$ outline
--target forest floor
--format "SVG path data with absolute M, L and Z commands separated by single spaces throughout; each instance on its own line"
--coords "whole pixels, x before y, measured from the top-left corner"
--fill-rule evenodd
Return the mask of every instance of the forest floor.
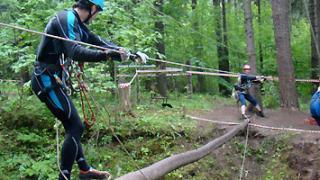
M 320 179 L 320 133 L 301 133 L 264 129 L 254 127 L 250 127 L 249 140 L 248 146 L 256 150 L 262 149 L 261 139 L 270 138 L 276 138 L 284 135 L 288 135 L 288 140 L 286 143 L 290 144 L 290 148 L 286 152 L 281 154 L 282 160 L 288 167 L 288 168 L 292 173 L 293 179 Z M 306 124 L 304 120 L 309 116 L 307 113 L 299 111 L 291 111 L 280 109 L 266 109 L 265 112 L 266 118 L 261 118 L 251 113 L 251 123 L 265 126 L 283 128 L 289 128 L 307 130 L 320 130 L 320 127 Z M 222 102 L 215 102 L 216 105 L 211 110 L 194 110 L 196 111 L 188 110 L 187 115 L 215 121 L 228 122 L 233 122 L 237 123 L 241 122 L 239 108 L 235 105 L 225 104 Z M 257 167 L 259 166 L 259 162 L 254 158 L 249 157 L 246 162 L 246 167 L 245 165 L 247 179 L 260 179 L 262 174 L 266 174 L 263 169 Z M 220 162 L 226 161 L 224 157 L 233 152 L 228 152 L 228 148 L 221 148 L 213 153 L 216 158 L 220 159 Z M 216 125 L 220 129 L 228 130 L 232 126 L 226 125 Z M 199 127 L 206 126 L 207 122 L 199 122 Z M 237 162 L 232 163 L 241 164 L 238 158 Z M 269 149 L 269 151 L 277 151 L 274 149 Z M 244 132 L 241 136 L 245 136 Z
M 96 94 L 100 103 L 108 102 L 106 106 L 111 112 L 112 119 L 105 118 L 103 112 L 97 114 L 98 120 L 95 126 L 89 131 L 85 131 L 83 142 L 83 148 L 87 155 L 87 161 L 101 169 L 107 169 L 116 177 L 137 170 L 137 165 L 141 168 L 175 154 L 195 149 L 226 133 L 233 126 L 217 125 L 209 122 L 192 120 L 183 116 L 184 109 L 187 114 L 195 116 L 218 121 L 241 122 L 238 109 L 233 99 L 210 95 L 194 94 L 191 99 L 185 95 L 176 93 L 169 102 L 174 108 L 161 108 L 161 101 L 150 101 L 150 94 L 146 93 L 141 95 L 140 103 L 135 105 L 134 111 L 137 115 L 136 119 L 117 112 L 117 101 L 111 94 L 107 97 L 103 94 Z M 35 96 L 26 95 L 14 96 L 8 96 L 2 95 L 0 99 L 0 179 L 56 179 L 57 175 L 54 122 L 52 115 L 46 108 Z M 245 179 L 263 179 L 267 180 L 276 179 L 320 179 L 320 151 L 319 134 L 296 133 L 285 131 L 273 131 L 265 129 L 250 128 L 245 165 Z M 239 179 L 240 172 L 246 137 L 246 133 L 242 132 L 201 160 L 178 169 L 165 176 L 165 180 L 200 179 Z M 304 123 L 304 119 L 308 117 L 308 113 L 287 111 L 276 109 L 265 109 L 266 118 L 260 118 L 253 116 L 253 123 L 267 126 L 292 128 L 310 130 L 320 130 L 317 126 L 311 126 Z M 114 126 L 117 134 L 130 154 L 127 154 L 112 135 L 109 126 Z M 75 105 L 80 105 L 79 99 L 74 98 Z M 78 172 L 76 167 L 72 174 L 76 177 Z M 59 138 L 63 141 L 63 133 Z

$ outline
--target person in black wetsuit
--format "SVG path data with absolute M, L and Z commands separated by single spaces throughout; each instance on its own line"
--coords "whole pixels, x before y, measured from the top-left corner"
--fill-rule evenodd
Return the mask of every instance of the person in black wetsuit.
M 59 179 L 70 179 L 73 163 L 76 161 L 80 170 L 79 179 L 105 179 L 109 177 L 109 173 L 105 171 L 99 171 L 91 167 L 87 162 L 84 155 L 80 140 L 84 130 L 84 126 L 74 105 L 71 99 L 67 96 L 58 80 L 63 78 L 62 73 L 63 70 L 60 64 L 60 60 L 63 56 L 79 62 L 96 62 L 105 61 L 108 59 L 123 61 L 130 59 L 130 53 L 123 48 L 103 39 L 89 31 L 86 25 L 94 19 L 99 12 L 103 10 L 104 6 L 104 0 L 78 0 L 72 9 L 60 11 L 50 20 L 45 29 L 45 33 L 70 39 L 84 42 L 100 46 L 111 49 L 107 51 L 89 49 L 80 45 L 71 42 L 54 39 L 46 36 L 43 36 L 37 52 L 36 61 L 32 78 L 32 89 L 41 101 L 45 103 L 48 108 L 53 114 L 57 118 L 62 122 L 66 132 L 61 154 L 61 161 Z M 139 52 L 134 55 L 144 63 L 148 57 L 143 53 Z M 117 52 L 111 50 L 116 50 Z
M 257 115 L 261 117 L 264 117 L 264 114 L 256 100 L 255 100 L 249 92 L 249 90 L 252 86 L 254 81 L 255 82 L 261 82 L 265 80 L 266 79 L 262 76 L 258 76 L 250 75 L 251 68 L 250 65 L 247 64 L 243 66 L 243 73 L 239 75 L 238 82 L 235 86 L 235 89 L 239 100 L 241 104 L 241 111 L 242 119 L 245 119 L 249 117 L 245 114 L 246 106 L 246 100 L 248 100 L 257 110 Z

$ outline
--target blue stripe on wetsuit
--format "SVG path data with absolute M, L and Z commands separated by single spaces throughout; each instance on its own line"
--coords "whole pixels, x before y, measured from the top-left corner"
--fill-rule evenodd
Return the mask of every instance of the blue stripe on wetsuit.
M 76 38 L 75 31 L 74 33 L 74 28 L 75 16 L 72 11 L 68 11 L 67 18 L 68 22 L 67 20 L 68 24 L 68 37 L 73 40 L 77 39 Z
M 57 107 L 62 110 L 63 110 L 62 106 L 54 90 L 52 90 L 49 92 L 49 96 Z M 42 76 L 41 74 L 41 80 L 45 88 L 46 87 L 50 87 L 52 85 L 50 77 L 47 75 L 43 74 Z

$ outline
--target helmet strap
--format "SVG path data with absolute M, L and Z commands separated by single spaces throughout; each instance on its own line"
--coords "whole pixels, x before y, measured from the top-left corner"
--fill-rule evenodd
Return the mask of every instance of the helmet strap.
M 89 21 L 91 18 L 92 17 L 99 11 L 96 11 L 92 13 L 91 8 L 89 11 L 89 15 L 88 16 L 85 20 L 84 22 L 85 24 L 89 24 Z

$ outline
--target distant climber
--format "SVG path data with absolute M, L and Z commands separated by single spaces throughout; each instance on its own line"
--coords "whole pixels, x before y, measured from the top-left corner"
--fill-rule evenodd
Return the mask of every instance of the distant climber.
M 265 80 L 265 77 L 261 76 L 257 76 L 253 75 L 250 74 L 251 70 L 251 69 L 250 65 L 246 64 L 243 67 L 243 73 L 240 74 L 238 79 L 238 83 L 235 86 L 235 94 L 238 100 L 240 101 L 241 105 L 240 109 L 241 111 L 241 119 L 245 119 L 248 118 L 247 114 L 245 113 L 246 109 L 246 100 L 247 100 L 255 107 L 257 111 L 256 114 L 261 117 L 265 117 L 265 116 L 261 108 L 257 102 L 252 96 L 249 92 L 250 88 L 252 87 L 253 83 L 262 82 Z

